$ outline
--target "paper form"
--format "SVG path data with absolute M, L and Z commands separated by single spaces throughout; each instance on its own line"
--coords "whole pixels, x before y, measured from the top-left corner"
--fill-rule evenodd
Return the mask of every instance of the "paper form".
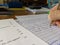
M 49 45 L 47 43 L 40 39 L 36 36 L 32 34 L 32 33 L 20 25 L 12 19 L 7 19 L 5 20 L 0 20 L 0 45 Z
M 24 27 L 34 34 L 38 37 L 45 41 L 46 42 L 50 45 L 60 45 L 60 28 L 59 28 L 55 26 L 51 26 L 50 28 L 50 23 L 48 19 L 48 14 L 38 14 L 40 15 L 35 15 L 23 16 L 17 16 L 17 22 Z

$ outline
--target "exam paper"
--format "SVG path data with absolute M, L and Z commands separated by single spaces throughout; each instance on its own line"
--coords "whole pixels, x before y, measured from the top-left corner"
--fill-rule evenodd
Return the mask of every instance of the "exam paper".
M 55 26 L 50 26 L 50 21 L 48 19 L 48 14 L 40 14 L 38 15 L 34 15 L 22 16 L 16 16 L 17 18 L 17 22 L 24 27 L 34 34 L 38 37 L 46 42 L 50 45 L 60 45 L 60 28 L 59 28 Z
M 0 20 L 0 45 L 49 45 L 47 43 L 40 39 L 29 31 L 20 25 L 16 22 L 14 21 L 16 20 L 11 19 L 8 19 L 4 20 Z

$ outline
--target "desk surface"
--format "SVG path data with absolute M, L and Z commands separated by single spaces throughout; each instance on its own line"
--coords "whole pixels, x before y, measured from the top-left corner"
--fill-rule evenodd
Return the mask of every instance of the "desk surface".
M 9 8 L 9 10 L 26 10 L 24 7 L 22 8 Z
M 14 13 L 10 16 L 11 15 L 0 15 L 0 19 L 4 19 L 11 18 L 15 18 L 15 16 L 19 16 L 32 14 L 32 13 L 26 10 L 19 10 L 17 9 L 13 10 L 15 9 L 11 10 L 13 9 L 10 10 Z

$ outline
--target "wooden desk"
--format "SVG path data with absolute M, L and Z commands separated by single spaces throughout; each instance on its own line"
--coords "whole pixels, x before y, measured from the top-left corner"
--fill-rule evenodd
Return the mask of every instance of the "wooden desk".
M 15 18 L 14 16 L 10 15 L 0 15 L 0 19 L 4 19 Z
M 14 13 L 11 15 L 0 15 L 0 19 L 6 19 L 11 18 L 15 18 L 15 16 L 19 16 L 32 14 L 32 13 L 26 10 L 20 9 L 16 8 L 18 9 L 8 9 L 10 10 Z
M 33 14 L 24 8 L 10 8 L 9 10 L 13 11 L 13 15 L 24 15 Z

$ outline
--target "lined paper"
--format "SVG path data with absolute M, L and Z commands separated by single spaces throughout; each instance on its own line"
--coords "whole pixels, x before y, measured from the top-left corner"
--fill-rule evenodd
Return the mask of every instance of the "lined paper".
M 38 15 L 34 15 L 22 16 L 17 16 L 17 22 L 24 27 L 34 34 L 38 37 L 45 41 L 46 42 L 50 45 L 60 45 L 60 28 L 59 28 L 56 26 L 51 26 L 50 28 L 50 21 L 48 19 L 48 14 L 42 14 Z
M 40 39 L 32 33 L 17 23 L 15 20 L 11 19 L 7 19 L 5 20 L 0 20 L 0 45 L 48 45 L 46 42 L 41 39 Z

